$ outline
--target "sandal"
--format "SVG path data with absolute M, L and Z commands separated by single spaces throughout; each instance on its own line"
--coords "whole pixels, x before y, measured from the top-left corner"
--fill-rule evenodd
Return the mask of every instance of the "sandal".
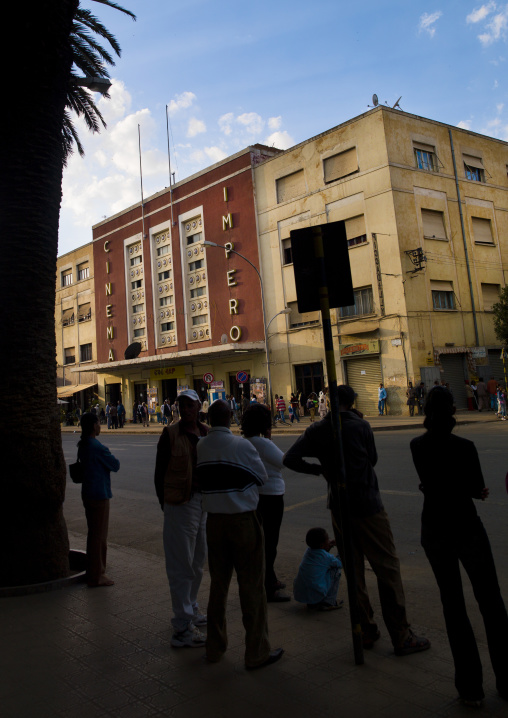
M 429 640 L 423 637 L 418 637 L 410 630 L 408 637 L 401 645 L 394 647 L 395 656 L 404 656 L 429 649 L 431 645 Z
M 379 630 L 375 629 L 377 630 L 363 633 L 362 638 L 363 648 L 367 650 L 374 648 L 374 643 L 379 639 L 381 635 Z

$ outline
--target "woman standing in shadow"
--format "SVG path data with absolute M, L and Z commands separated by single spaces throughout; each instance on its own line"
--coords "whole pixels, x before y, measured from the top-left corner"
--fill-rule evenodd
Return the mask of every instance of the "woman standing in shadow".
M 91 413 L 84 413 L 81 419 L 82 434 L 78 446 L 78 459 L 83 467 L 82 498 L 85 510 L 88 529 L 87 542 L 87 582 L 89 587 L 109 586 L 114 585 L 114 581 L 108 578 L 105 574 L 109 517 L 109 504 L 112 497 L 110 475 L 111 471 L 115 472 L 119 471 L 120 463 L 96 437 L 100 435 L 101 427 L 97 416 Z
M 477 451 L 473 442 L 451 434 L 455 424 L 453 398 L 449 390 L 438 385 L 429 392 L 424 408 L 426 433 L 412 440 L 410 445 L 424 498 L 422 517 L 422 544 L 439 587 L 448 637 L 455 665 L 455 686 L 463 703 L 479 707 L 484 697 L 482 667 L 476 641 L 466 608 L 460 571 L 460 562 L 469 578 L 484 621 L 491 662 L 496 678 L 497 689 L 502 698 L 508 700 L 508 616 L 501 594 L 489 540 L 472 499 L 485 500 L 490 492 L 485 486 Z

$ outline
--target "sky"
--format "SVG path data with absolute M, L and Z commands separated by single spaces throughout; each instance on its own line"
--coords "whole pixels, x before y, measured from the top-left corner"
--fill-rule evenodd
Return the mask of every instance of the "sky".
M 382 104 L 394 105 L 398 98 L 404 111 L 508 141 L 508 4 L 491 0 L 482 4 L 465 0 L 364 0 L 355 4 L 344 0 L 258 0 L 254 3 L 204 0 L 188 0 L 179 4 L 165 0 L 120 0 L 120 4 L 137 14 L 137 22 L 120 12 L 89 0 L 81 0 L 81 5 L 92 10 L 118 39 L 123 53 L 110 70 L 113 82 L 109 100 L 95 96 L 108 128 L 92 136 L 78 119 L 76 125 L 86 154 L 83 160 L 75 152 L 64 171 L 59 243 L 59 255 L 92 241 L 92 225 L 140 201 L 138 134 L 140 126 L 144 198 L 169 186 L 166 105 L 169 114 L 171 169 L 178 181 L 256 142 L 286 149 L 367 111 L 375 92 Z

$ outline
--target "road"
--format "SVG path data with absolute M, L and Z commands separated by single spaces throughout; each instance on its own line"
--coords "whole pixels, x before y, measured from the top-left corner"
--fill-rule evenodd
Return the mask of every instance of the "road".
M 420 542 L 420 518 L 422 496 L 418 489 L 418 481 L 410 456 L 409 441 L 420 432 L 412 430 L 377 432 L 375 436 L 379 457 L 376 469 L 384 504 L 390 518 L 401 565 L 411 621 L 417 625 L 442 627 L 442 617 L 437 590 Z M 148 435 L 134 436 L 104 431 L 100 438 L 121 461 L 121 470 L 112 476 L 113 498 L 111 508 L 109 542 L 162 556 L 162 513 L 154 493 L 153 478 L 157 437 Z M 474 441 L 479 451 L 486 482 L 492 492 L 487 502 L 477 502 L 478 510 L 490 537 L 503 593 L 508 602 L 508 559 L 506 550 L 508 533 L 508 497 L 503 483 L 508 467 L 508 454 L 506 438 L 507 423 L 463 425 L 457 433 Z M 330 530 L 330 519 L 326 507 L 326 489 L 324 479 L 284 470 L 286 484 L 285 511 L 276 566 L 280 578 L 291 584 L 304 551 L 306 530 L 313 526 L 323 526 Z M 73 484 L 69 478 L 64 511 L 69 531 L 80 536 L 72 536 L 72 548 L 85 548 L 86 527 L 79 486 Z M 75 462 L 77 434 L 64 434 L 62 438 L 67 463 Z M 275 438 L 275 443 L 284 451 L 295 441 L 294 435 Z M 472 601 L 472 593 L 466 585 L 466 597 Z

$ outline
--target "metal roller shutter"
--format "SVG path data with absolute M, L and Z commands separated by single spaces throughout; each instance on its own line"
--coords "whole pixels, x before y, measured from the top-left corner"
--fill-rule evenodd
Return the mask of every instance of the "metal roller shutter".
M 503 361 L 500 357 L 501 353 L 501 348 L 496 350 L 488 350 L 488 356 L 489 366 L 487 372 L 488 376 L 484 376 L 484 380 L 487 382 L 491 376 L 494 376 L 495 380 L 504 384 L 504 372 Z M 508 358 L 506 362 L 508 373 Z M 478 366 L 478 371 L 481 369 Z
M 345 361 L 346 367 L 347 384 L 352 387 L 357 394 L 356 404 L 356 408 L 367 416 L 376 416 L 378 413 L 378 388 L 382 380 L 380 361 L 379 356 L 351 359 Z
M 456 354 L 452 355 L 440 354 L 440 361 L 444 372 L 443 377 L 444 381 L 449 383 L 454 399 L 455 405 L 457 409 L 467 409 L 467 399 L 465 389 L 465 380 L 467 377 L 466 371 L 465 354 Z

